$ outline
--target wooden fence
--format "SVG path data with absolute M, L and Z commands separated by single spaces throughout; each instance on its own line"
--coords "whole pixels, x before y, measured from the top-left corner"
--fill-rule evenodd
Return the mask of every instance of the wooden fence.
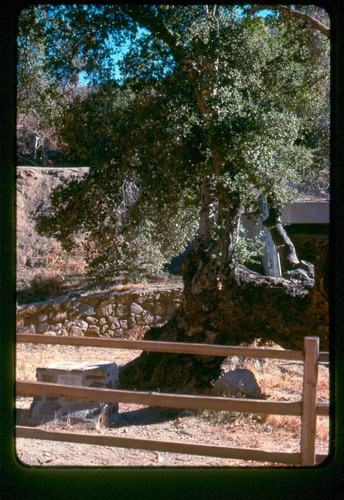
M 316 416 L 329 416 L 329 404 L 317 402 L 318 363 L 329 361 L 329 353 L 319 351 L 319 339 L 315 337 L 304 337 L 304 351 L 247 348 L 243 347 L 168 342 L 123 340 L 114 339 L 52 336 L 48 335 L 16 334 L 16 342 L 47 344 L 75 345 L 126 349 L 157 352 L 204 355 L 209 356 L 234 356 L 260 358 L 270 358 L 303 361 L 304 367 L 302 400 L 297 402 L 245 399 L 209 396 L 196 396 L 176 394 L 105 389 L 37 382 L 29 382 L 18 380 L 16 384 L 16 394 L 44 396 L 66 397 L 112 403 L 117 402 L 185 409 L 211 409 L 219 411 L 236 411 L 246 413 L 256 413 L 301 416 L 301 449 L 300 453 L 271 452 L 250 448 L 232 448 L 213 445 L 184 443 L 172 441 L 150 440 L 99 435 L 94 433 L 80 434 L 74 432 L 52 431 L 16 425 L 16 437 L 62 441 L 97 445 L 191 454 L 224 458 L 260 461 L 293 465 L 312 466 L 323 461 L 327 455 L 315 455 L 316 429 Z

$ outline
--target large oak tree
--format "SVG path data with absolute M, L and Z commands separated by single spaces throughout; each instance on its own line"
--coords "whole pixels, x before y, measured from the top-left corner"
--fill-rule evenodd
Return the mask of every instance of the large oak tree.
M 166 259 L 180 250 L 195 234 L 192 251 L 183 265 L 184 301 L 176 316 L 166 324 L 147 332 L 145 339 L 232 344 L 252 341 L 256 338 L 273 341 L 286 348 L 302 348 L 303 337 L 311 332 L 320 335 L 323 347 L 327 341 L 327 322 L 326 297 L 319 303 L 319 284 L 306 275 L 304 281 L 260 276 L 238 263 L 237 250 L 241 214 L 261 215 L 261 197 L 268 199 L 271 217 L 268 224 L 280 248 L 284 271 L 302 267 L 278 218 L 278 208 L 292 196 L 292 188 L 306 178 L 313 179 L 324 166 L 323 158 L 327 142 L 326 118 L 328 110 L 328 37 L 303 20 L 272 16 L 262 19 L 227 6 L 180 5 L 126 6 L 116 7 L 46 7 L 37 12 L 36 30 L 42 29 L 47 49 L 48 71 L 66 78 L 85 68 L 94 79 L 95 90 L 83 101 L 75 101 L 67 111 L 61 133 L 71 153 L 82 156 L 90 162 L 90 173 L 85 179 L 58 190 L 53 197 L 53 212 L 41 227 L 58 237 L 68 246 L 80 230 L 88 237 L 91 268 L 110 273 L 128 265 Z M 206 387 L 218 375 L 221 361 L 218 357 L 144 354 L 121 371 L 121 385 L 150 388 L 189 389 Z M 121 63 L 122 81 L 113 83 L 108 55 L 110 34 L 114 44 L 129 40 L 130 46 Z M 318 262 L 326 269 L 326 258 Z M 327 295 L 324 285 L 320 293 Z

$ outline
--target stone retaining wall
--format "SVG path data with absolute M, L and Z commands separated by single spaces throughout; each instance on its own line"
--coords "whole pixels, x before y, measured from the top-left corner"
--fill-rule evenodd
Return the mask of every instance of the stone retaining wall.
M 182 287 L 173 289 L 165 289 L 141 290 L 118 292 L 111 292 L 106 294 L 40 302 L 17 306 L 17 332 L 22 333 L 39 333 L 53 332 L 58 335 L 106 337 L 115 338 L 128 338 L 140 334 L 151 327 L 159 325 L 170 319 L 179 307 L 182 301 Z

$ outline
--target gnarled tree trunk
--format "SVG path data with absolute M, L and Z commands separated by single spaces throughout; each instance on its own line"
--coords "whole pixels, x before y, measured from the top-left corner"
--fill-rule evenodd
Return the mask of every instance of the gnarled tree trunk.
M 201 220 L 198 242 L 183 264 L 184 296 L 183 304 L 173 319 L 161 327 L 154 327 L 146 333 L 145 340 L 235 345 L 242 343 L 251 343 L 256 339 L 275 342 L 284 348 L 302 350 L 304 337 L 308 335 L 319 335 L 321 339 L 321 349 L 328 349 L 328 316 L 327 293 L 323 273 L 327 271 L 326 242 L 320 248 L 324 256 L 320 258 L 316 267 L 316 287 L 312 278 L 303 281 L 263 276 L 248 270 L 245 266 L 235 264 L 232 255 L 236 241 L 240 215 L 240 204 L 238 199 L 226 197 L 220 190 L 214 196 L 211 185 L 203 185 Z M 122 368 L 120 375 L 120 386 L 145 390 L 202 391 L 210 387 L 220 374 L 223 358 L 216 356 L 205 356 L 150 353 L 143 352 L 140 357 Z M 218 236 L 216 240 L 212 238 L 214 226 Z

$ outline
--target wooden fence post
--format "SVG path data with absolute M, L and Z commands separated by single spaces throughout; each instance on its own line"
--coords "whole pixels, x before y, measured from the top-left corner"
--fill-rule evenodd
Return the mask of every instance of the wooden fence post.
M 316 428 L 317 388 L 318 371 L 319 349 L 319 337 L 305 337 L 304 342 L 304 366 L 303 389 L 302 407 L 301 430 L 301 465 L 308 466 L 315 466 L 315 448 Z

